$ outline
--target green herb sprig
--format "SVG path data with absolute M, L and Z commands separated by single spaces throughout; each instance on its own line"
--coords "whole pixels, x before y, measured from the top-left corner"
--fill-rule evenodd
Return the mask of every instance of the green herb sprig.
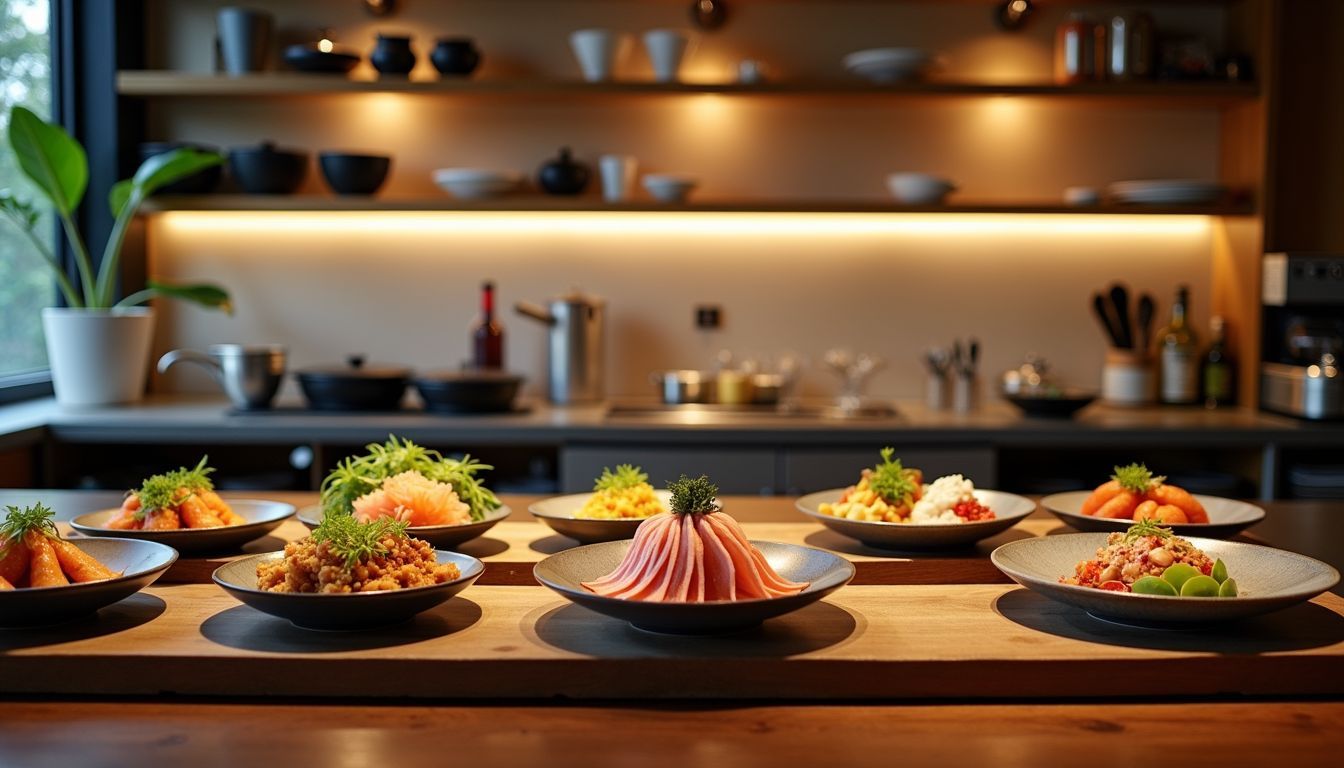
M 717 502 L 718 487 L 709 481 L 705 474 L 693 479 L 682 473 L 679 480 L 670 482 L 667 487 L 671 493 L 670 504 L 671 511 L 677 515 L 713 513 L 719 509 Z
M 893 459 L 894 449 L 889 446 L 880 450 L 882 462 L 874 467 L 869 482 L 871 489 L 884 500 L 892 504 L 910 503 L 918 488 L 912 472 L 903 467 L 899 459 Z
M 648 475 L 642 471 L 640 467 L 628 464 L 618 464 L 614 472 L 611 468 L 604 468 L 602 474 L 594 483 L 594 492 L 629 490 L 648 481 Z
M 1143 493 L 1153 486 L 1161 484 L 1166 480 L 1166 476 L 1156 476 L 1143 464 L 1133 463 L 1124 467 L 1116 466 L 1112 477 L 1123 489 L 1136 493 Z
M 483 520 L 486 513 L 500 507 L 501 503 L 493 492 L 483 486 L 476 474 L 494 468 L 466 455 L 460 460 L 443 457 L 440 453 L 390 435 L 387 443 L 366 445 L 366 455 L 350 457 L 340 462 L 325 478 L 320 488 L 322 507 L 328 516 L 352 514 L 354 500 L 378 488 L 389 477 L 408 471 L 417 471 L 429 480 L 448 483 L 469 508 L 472 521 Z
M 11 505 L 6 507 L 7 514 L 3 523 L 0 523 L 0 543 L 4 544 L 0 551 L 0 559 L 8 554 L 10 549 L 21 541 L 29 531 L 34 531 L 53 538 L 59 536 L 53 519 L 54 513 L 52 509 L 39 502 L 31 506 L 22 508 Z
M 404 538 L 409 523 L 385 517 L 361 524 L 353 515 L 336 514 L 324 516 L 323 521 L 313 530 L 312 537 L 315 542 L 326 542 L 331 551 L 345 559 L 345 568 L 350 569 L 362 560 L 370 557 L 386 555 L 388 551 L 381 541 L 386 537 Z
M 208 476 L 216 470 L 207 466 L 208 456 L 203 456 L 194 469 L 188 469 L 184 467 L 166 473 L 154 475 L 144 480 L 140 489 L 135 492 L 140 501 L 140 507 L 135 516 L 142 520 L 148 512 L 172 507 L 196 492 L 213 490 L 214 485 Z M 180 490 L 187 490 L 187 495 L 180 495 Z
M 1164 539 L 1170 538 L 1173 534 L 1171 529 L 1162 527 L 1153 520 L 1143 520 L 1137 522 L 1129 528 L 1127 530 L 1124 538 L 1127 543 L 1143 537 L 1154 536 Z

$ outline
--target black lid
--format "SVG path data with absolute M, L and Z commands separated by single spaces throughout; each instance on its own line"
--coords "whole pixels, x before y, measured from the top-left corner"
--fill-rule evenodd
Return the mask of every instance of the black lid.
M 299 370 L 298 375 L 310 378 L 323 378 L 349 380 L 353 379 L 368 380 L 405 380 L 410 378 L 412 371 L 408 368 L 389 365 L 367 366 L 363 355 L 349 355 L 344 366 L 320 366 Z

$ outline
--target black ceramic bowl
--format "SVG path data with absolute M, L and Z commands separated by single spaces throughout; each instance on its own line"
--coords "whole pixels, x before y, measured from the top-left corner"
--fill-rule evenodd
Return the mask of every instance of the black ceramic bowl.
M 440 38 L 430 56 L 431 62 L 441 74 L 462 76 L 469 75 L 479 66 L 481 59 L 480 53 L 470 38 Z
M 391 158 L 387 156 L 324 152 L 319 154 L 319 162 L 324 178 L 331 189 L 336 193 L 342 195 L 371 195 L 377 192 L 386 179 L 390 166 Z
M 351 357 L 345 367 L 312 368 L 298 371 L 296 375 L 310 408 L 325 411 L 387 411 L 398 410 L 410 377 L 409 369 L 393 367 L 364 367 L 362 358 Z
M 359 63 L 362 57 L 352 54 L 337 52 L 325 52 L 314 49 L 310 44 L 289 45 L 285 50 L 284 57 L 285 63 L 299 71 L 313 73 L 331 73 L 338 74 L 347 73 Z
M 306 174 L 308 159 L 307 153 L 279 150 L 268 142 L 255 147 L 243 147 L 230 149 L 228 156 L 229 172 L 242 190 L 249 194 L 293 194 L 302 183 Z
M 155 194 L 204 194 L 212 192 L 217 188 L 222 178 L 222 165 L 215 165 L 158 189 Z M 185 142 L 145 142 L 138 146 L 139 161 L 142 163 L 152 157 L 182 148 L 211 152 L 219 151 L 215 147 Z
M 1004 394 L 1004 398 L 1021 410 L 1025 415 L 1048 418 L 1069 418 L 1096 399 L 1096 394 L 1074 390 L 1054 390 L 1049 392 Z
M 514 399 L 524 379 L 517 375 L 494 371 L 463 371 L 421 374 L 415 378 L 414 383 L 428 411 L 450 413 L 495 413 L 512 411 Z

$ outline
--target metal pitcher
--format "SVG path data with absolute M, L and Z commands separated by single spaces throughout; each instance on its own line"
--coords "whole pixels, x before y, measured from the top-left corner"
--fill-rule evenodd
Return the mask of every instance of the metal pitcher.
M 162 356 L 158 362 L 158 371 L 163 374 L 177 362 L 191 362 L 205 367 L 222 387 L 235 407 L 245 410 L 257 410 L 269 408 L 285 373 L 287 352 L 283 345 L 255 345 L 219 344 L 208 347 L 206 353 L 185 349 L 173 350 Z
M 598 402 L 604 397 L 604 327 L 605 301 L 576 291 L 568 295 L 551 299 L 547 308 L 519 301 L 514 308 L 520 314 L 548 325 L 548 376 L 549 398 L 555 404 L 572 404 Z

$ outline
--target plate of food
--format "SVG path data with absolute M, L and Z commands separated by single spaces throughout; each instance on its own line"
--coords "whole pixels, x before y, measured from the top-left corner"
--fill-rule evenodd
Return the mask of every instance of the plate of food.
M 301 509 L 297 518 L 311 529 L 315 529 L 327 516 L 353 516 L 361 522 L 389 518 L 407 523 L 409 535 L 427 542 L 437 548 L 452 548 L 481 535 L 508 516 L 512 511 L 483 485 L 477 474 L 493 468 L 467 456 L 460 459 L 449 458 L 409 441 L 390 436 L 386 443 L 366 445 L 366 454 L 346 458 L 325 478 L 321 486 L 321 505 Z
M 693 479 L 684 477 L 670 484 L 669 511 L 652 515 L 640 525 L 633 540 L 590 544 L 549 556 L 533 568 L 538 581 L 577 604 L 651 632 L 684 635 L 722 634 L 748 630 L 768 619 L 790 613 L 823 598 L 848 583 L 856 573 L 852 564 L 836 554 L 798 545 L 749 541 L 739 524 L 716 503 L 717 488 L 704 476 Z
M 635 465 L 621 464 L 614 469 L 604 468 L 602 475 L 595 480 L 593 493 L 574 494 L 550 498 L 532 504 L 529 508 L 530 513 L 561 535 L 589 544 L 633 538 L 639 525 L 650 516 L 666 511 L 670 498 L 670 491 L 656 490 L 648 483 L 648 475 Z
M 384 517 L 365 523 L 349 515 L 334 515 L 324 519 L 309 537 L 287 544 L 283 551 L 251 556 L 228 563 L 214 571 L 213 581 L 237 599 L 256 610 L 285 619 L 300 628 L 330 630 L 368 629 L 403 622 L 452 598 L 477 580 L 485 568 L 480 560 L 466 555 L 434 549 L 428 542 L 411 536 L 406 522 Z
M 1059 535 L 1021 540 L 1002 545 L 991 553 L 991 562 L 1014 581 L 1053 600 L 1077 607 L 1100 619 L 1139 626 L 1179 628 L 1235 620 L 1278 610 L 1308 600 L 1336 586 L 1340 573 L 1327 564 L 1302 555 L 1259 545 L 1204 538 L 1184 538 L 1150 520 L 1132 523 L 1126 531 Z
M 1116 467 L 1111 479 L 1094 490 L 1060 493 L 1044 497 L 1040 504 L 1062 521 L 1080 531 L 1097 532 L 1123 531 L 1136 521 L 1153 520 L 1181 535 L 1220 538 L 1231 537 L 1263 519 L 1266 513 L 1262 508 L 1242 501 L 1192 494 L 1167 482 L 1165 477 L 1153 475 L 1144 464 L 1131 464 L 1124 467 Z
M 130 596 L 152 583 L 177 560 L 178 554 L 170 547 L 154 542 L 125 539 L 90 539 L 70 541 L 61 538 L 53 521 L 53 510 L 39 503 L 29 507 L 8 506 L 5 520 L 0 525 L 0 628 L 50 625 L 85 616 Z
M 94 537 L 115 537 L 152 541 L 169 546 L 183 553 L 235 549 L 274 530 L 295 512 L 294 505 L 266 500 L 236 499 L 223 500 L 215 491 L 210 476 L 214 471 L 204 456 L 194 469 L 183 468 L 146 478 L 139 488 L 129 491 L 120 508 L 100 510 L 75 517 L 70 524 L 78 533 Z
M 881 460 L 876 466 L 862 470 L 858 483 L 847 488 L 821 491 L 801 497 L 796 502 L 797 508 L 836 532 L 876 548 L 904 550 L 921 550 L 968 546 L 1012 527 L 1034 511 L 1036 504 L 1029 499 L 1004 492 L 976 489 L 971 480 L 959 475 L 944 476 L 926 484 L 920 470 L 903 466 L 890 447 L 880 451 Z

